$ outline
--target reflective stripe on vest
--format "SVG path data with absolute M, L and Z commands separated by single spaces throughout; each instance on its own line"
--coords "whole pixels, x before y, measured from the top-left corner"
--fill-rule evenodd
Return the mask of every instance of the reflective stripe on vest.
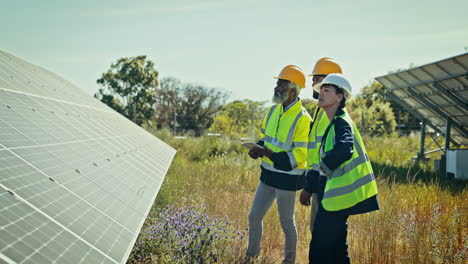
M 320 165 L 318 163 L 314 163 L 312 166 L 312 170 L 320 171 Z
M 282 142 L 276 138 L 271 137 L 267 135 L 265 135 L 265 142 L 267 142 L 273 145 L 286 151 L 291 151 L 293 148 L 293 144 L 292 140 L 295 131 L 296 125 L 299 119 L 304 114 L 300 113 L 296 116 L 296 117 L 291 126 L 289 130 L 286 142 Z M 295 144 L 298 144 L 305 147 L 307 143 L 303 142 L 298 142 Z M 271 115 L 269 113 L 269 116 L 267 122 L 268 122 Z
M 268 124 L 270 118 L 275 109 L 278 105 L 273 105 L 270 110 L 268 114 L 266 119 L 266 123 L 264 124 Z M 263 134 L 265 134 L 265 130 L 263 127 L 261 130 L 262 135 Z
M 366 152 L 365 154 L 353 133 L 353 143 L 357 151 L 358 155 L 358 157 L 357 157 L 350 162 L 345 165 L 334 170 L 331 175 L 328 176 L 331 178 L 335 178 L 340 177 L 344 175 L 360 165 L 370 160 Z M 323 146 L 320 150 L 320 154 L 321 156 L 325 156 L 323 150 Z M 335 143 L 335 137 L 333 137 L 333 146 Z M 320 164 L 319 167 L 320 169 Z
M 271 108 L 266 120 L 266 122 L 267 124 L 271 116 L 275 109 L 278 105 L 273 105 Z
M 333 189 L 330 190 L 325 193 L 327 198 L 330 198 L 350 193 L 357 189 L 374 180 L 374 176 L 373 173 L 371 173 L 361 178 L 349 185 Z M 324 198 L 325 200 L 325 196 L 324 194 Z
M 294 141 L 293 144 L 294 147 L 301 148 L 306 148 L 307 146 L 307 142 L 302 142 Z
M 348 208 L 368 198 L 377 194 L 377 187 L 375 179 L 369 159 L 358 131 L 355 125 L 346 113 L 341 116 L 350 126 L 353 136 L 353 140 L 355 152 L 349 162 L 345 163 L 338 168 L 332 171 L 327 180 L 322 204 L 327 211 L 336 211 Z M 324 158 L 325 149 L 329 151 L 334 148 L 335 141 L 334 125 L 332 123 L 328 134 L 324 143 L 320 149 L 320 156 Z
M 315 139 L 315 141 L 311 142 L 308 143 L 307 148 L 310 149 L 316 149 L 318 144 L 317 143 L 317 142 L 321 142 L 323 137 L 321 136 L 316 136 Z
M 292 152 L 287 152 L 288 157 L 289 157 L 291 168 L 295 168 L 299 165 L 298 164 L 296 160 L 296 158 Z
M 271 171 L 280 173 L 296 175 L 302 175 L 307 170 L 305 169 L 297 169 L 297 168 L 290 171 L 285 171 L 276 169 L 273 164 L 270 164 L 264 161 L 262 161 L 261 166 L 266 169 Z
M 307 148 L 308 150 L 307 155 L 307 159 L 308 169 L 312 169 L 315 170 L 320 171 L 320 167 L 318 163 L 320 162 L 319 150 L 318 150 L 320 146 L 323 139 L 323 134 L 328 126 L 329 125 L 328 118 L 324 110 L 320 109 L 318 114 L 316 114 L 314 122 L 313 122 L 309 136 L 309 140 Z M 324 118 L 328 121 L 322 120 Z
M 295 175 L 302 175 L 305 171 L 306 168 L 307 140 L 310 117 L 304 108 L 303 108 L 300 100 L 299 100 L 284 113 L 281 104 L 275 105 L 270 108 L 264 120 L 262 128 L 264 145 L 274 152 L 284 152 L 287 154 L 290 164 L 293 169 L 289 171 L 275 169 L 272 161 L 267 157 L 263 157 L 262 164 L 263 168 L 276 172 Z M 307 134 L 297 134 L 297 127 L 300 122 L 301 125 L 300 130 Z M 303 126 L 307 123 L 307 131 Z M 304 120 L 305 117 L 307 121 Z

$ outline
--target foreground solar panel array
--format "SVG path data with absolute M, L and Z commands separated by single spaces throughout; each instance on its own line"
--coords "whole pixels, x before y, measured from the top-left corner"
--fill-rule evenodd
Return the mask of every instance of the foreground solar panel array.
M 125 263 L 142 225 L 158 192 L 175 152 L 172 148 L 98 101 L 85 94 L 73 85 L 52 73 L 22 60 L 10 54 L 0 51 L 0 263 Z
M 431 128 L 444 135 L 447 122 L 450 118 L 451 128 L 451 138 L 454 143 L 468 145 L 468 52 L 460 55 L 400 72 L 390 74 L 376 78 L 381 84 L 389 90 L 388 96 L 395 101 L 411 112 L 420 120 L 426 120 Z

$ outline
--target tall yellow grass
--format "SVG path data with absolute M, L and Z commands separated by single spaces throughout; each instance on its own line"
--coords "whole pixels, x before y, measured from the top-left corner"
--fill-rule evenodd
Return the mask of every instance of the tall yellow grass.
M 366 139 L 368 151 L 372 160 L 377 161 L 375 171 L 379 189 L 379 199 L 381 210 L 363 215 L 351 216 L 349 220 L 349 251 L 352 263 L 467 263 L 468 238 L 467 193 L 466 183 L 451 183 L 435 178 L 428 167 L 421 169 L 408 163 L 408 159 L 417 152 L 417 139 L 382 138 Z M 235 142 L 207 138 L 176 140 L 165 133 L 157 135 L 178 149 L 178 151 L 153 208 L 156 212 L 160 206 L 171 204 L 178 206 L 185 206 L 205 204 L 209 215 L 225 217 L 237 222 L 241 230 L 247 228 L 247 216 L 260 175 L 259 162 L 248 158 L 247 153 Z M 268 213 L 264 220 L 264 233 L 261 256 L 257 263 L 281 263 L 284 239 L 275 205 Z M 310 208 L 301 206 L 297 200 L 295 215 L 299 238 L 297 263 L 308 263 L 308 246 L 310 241 L 309 222 Z M 221 263 L 233 263 L 242 258 L 247 240 L 241 242 L 243 248 L 220 260 Z M 431 180 L 424 180 L 431 175 Z

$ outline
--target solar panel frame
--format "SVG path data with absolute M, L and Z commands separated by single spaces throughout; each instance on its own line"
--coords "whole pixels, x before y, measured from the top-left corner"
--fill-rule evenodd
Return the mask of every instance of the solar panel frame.
M 452 125 L 451 132 L 451 140 L 456 144 L 468 145 L 468 52 L 463 54 L 410 69 L 374 78 L 379 82 L 388 90 L 387 96 L 401 105 L 416 116 L 420 120 L 425 119 L 428 123 L 428 125 L 441 134 L 445 134 L 445 127 L 449 118 Z
M 97 100 L 86 95 L 76 87 L 62 78 L 37 66 L 33 65 L 0 50 L 0 253 L 0 262 L 17 263 L 122 263 L 126 261 L 146 217 L 156 196 L 175 153 L 174 149 Z

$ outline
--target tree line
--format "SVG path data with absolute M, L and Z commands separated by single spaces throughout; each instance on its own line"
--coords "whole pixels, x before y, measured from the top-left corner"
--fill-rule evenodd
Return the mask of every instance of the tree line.
M 218 89 L 190 83 L 184 83 L 175 78 L 158 78 L 159 73 L 155 68 L 155 63 L 143 56 L 120 58 L 96 81 L 101 87 L 95 95 L 98 99 L 137 124 L 152 129 L 170 129 L 176 134 L 199 136 L 209 132 L 235 137 L 249 136 L 255 137 L 258 133 L 268 102 L 262 102 L 247 100 L 236 101 L 226 104 L 229 94 Z M 395 133 L 396 124 L 412 129 L 418 129 L 419 121 L 403 108 L 385 97 L 387 90 L 379 83 L 374 81 L 361 89 L 361 93 L 347 104 L 347 109 L 361 132 L 373 136 L 377 136 Z M 304 106 L 312 116 L 317 106 L 316 100 L 302 99 Z
M 168 78 L 158 79 L 159 72 L 154 68 L 154 63 L 143 56 L 121 58 L 111 65 L 110 69 L 101 76 L 96 82 L 102 86 L 94 96 L 138 125 L 159 129 L 169 128 L 182 133 L 190 133 L 196 136 L 202 135 L 214 122 L 215 114 L 221 110 L 229 95 L 217 89 L 189 83 L 184 83 L 174 78 Z

